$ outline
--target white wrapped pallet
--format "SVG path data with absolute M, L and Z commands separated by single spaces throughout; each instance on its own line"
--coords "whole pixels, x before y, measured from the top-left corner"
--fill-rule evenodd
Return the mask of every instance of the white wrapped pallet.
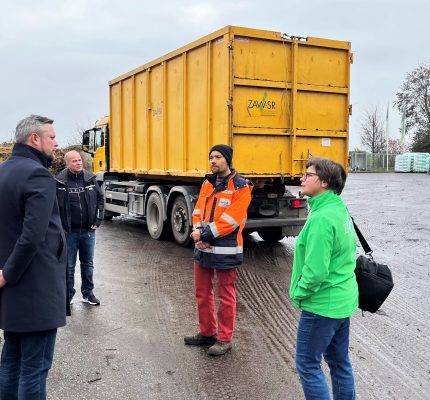
M 425 172 L 429 171 L 430 159 L 430 153 L 414 153 L 413 162 L 413 172 Z
M 406 154 L 397 155 L 395 159 L 395 172 L 412 172 L 413 164 L 413 155 L 410 153 L 404 153 Z

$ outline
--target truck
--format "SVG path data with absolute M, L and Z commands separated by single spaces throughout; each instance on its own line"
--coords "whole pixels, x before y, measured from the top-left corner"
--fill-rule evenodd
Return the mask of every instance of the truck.
M 310 156 L 330 157 L 347 168 L 350 87 L 351 46 L 349 42 L 319 38 L 291 36 L 278 32 L 233 26 L 228 26 L 109 81 L 109 115 L 98 120 L 93 128 L 83 133 L 83 150 L 93 155 L 94 171 L 105 195 L 105 220 L 123 214 L 145 218 L 149 233 L 155 240 L 171 235 L 180 246 L 189 246 L 192 227 L 192 213 L 201 184 L 209 170 L 208 152 L 213 145 L 221 143 L 230 145 L 234 149 L 233 166 L 238 172 L 254 183 L 245 232 L 257 231 L 264 240 L 273 242 L 288 236 L 297 236 L 307 219 L 307 200 L 287 189 L 298 185 Z

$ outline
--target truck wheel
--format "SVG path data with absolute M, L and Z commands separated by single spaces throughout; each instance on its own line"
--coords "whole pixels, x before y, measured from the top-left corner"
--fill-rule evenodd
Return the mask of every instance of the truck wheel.
M 154 239 L 161 239 L 165 237 L 167 233 L 166 225 L 163 219 L 163 204 L 160 197 L 159 193 L 153 192 L 149 197 L 147 204 L 146 213 L 146 217 L 147 225 L 150 236 Z
M 171 212 L 171 226 L 174 239 L 178 244 L 184 247 L 188 247 L 192 241 L 190 237 L 191 231 L 192 233 L 191 215 L 189 215 L 187 204 L 183 195 L 178 195 L 174 200 Z
M 257 231 L 261 238 L 265 241 L 271 243 L 275 243 L 280 240 L 284 238 L 284 236 L 282 233 L 282 227 L 272 227 L 270 228 L 262 228 L 258 230 Z
M 103 220 L 108 221 L 112 221 L 112 220 L 115 215 L 115 214 L 110 213 L 109 211 L 105 211 L 104 213 Z

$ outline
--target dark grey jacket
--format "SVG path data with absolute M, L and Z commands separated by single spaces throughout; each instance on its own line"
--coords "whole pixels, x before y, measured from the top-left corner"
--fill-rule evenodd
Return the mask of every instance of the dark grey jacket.
M 83 176 L 85 184 L 85 190 L 84 194 L 88 210 L 89 226 L 94 225 L 100 226 L 103 219 L 104 205 L 104 197 L 98 184 L 95 175 L 83 169 Z M 71 232 L 71 215 L 67 182 L 67 173 L 68 169 L 66 168 L 56 176 L 57 182 L 57 194 L 60 211 L 61 220 L 65 231 L 67 232 Z
M 24 144 L 16 144 L 9 159 L 0 165 L 0 267 L 7 282 L 6 286 L 0 289 L 0 328 L 6 331 L 23 332 L 42 331 L 64 326 L 66 322 L 66 313 L 69 308 L 66 293 L 66 249 L 64 233 L 61 224 L 56 196 L 56 182 L 46 168 L 48 159 L 45 155 L 33 148 Z

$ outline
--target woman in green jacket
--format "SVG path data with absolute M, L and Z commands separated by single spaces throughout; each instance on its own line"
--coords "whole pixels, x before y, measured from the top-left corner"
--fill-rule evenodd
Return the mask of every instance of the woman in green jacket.
M 352 366 L 348 354 L 350 317 L 358 307 L 358 290 L 354 272 L 356 259 L 356 237 L 351 218 L 340 196 L 346 182 L 346 173 L 341 165 L 328 159 L 312 158 L 306 163 L 307 170 L 301 179 L 302 195 L 309 196 L 310 213 L 306 223 L 296 240 L 290 294 L 295 307 L 302 309 L 297 335 L 296 364 L 306 399 L 330 400 L 329 389 L 321 365 L 322 354 L 330 369 L 334 399 L 355 399 L 355 387 Z

